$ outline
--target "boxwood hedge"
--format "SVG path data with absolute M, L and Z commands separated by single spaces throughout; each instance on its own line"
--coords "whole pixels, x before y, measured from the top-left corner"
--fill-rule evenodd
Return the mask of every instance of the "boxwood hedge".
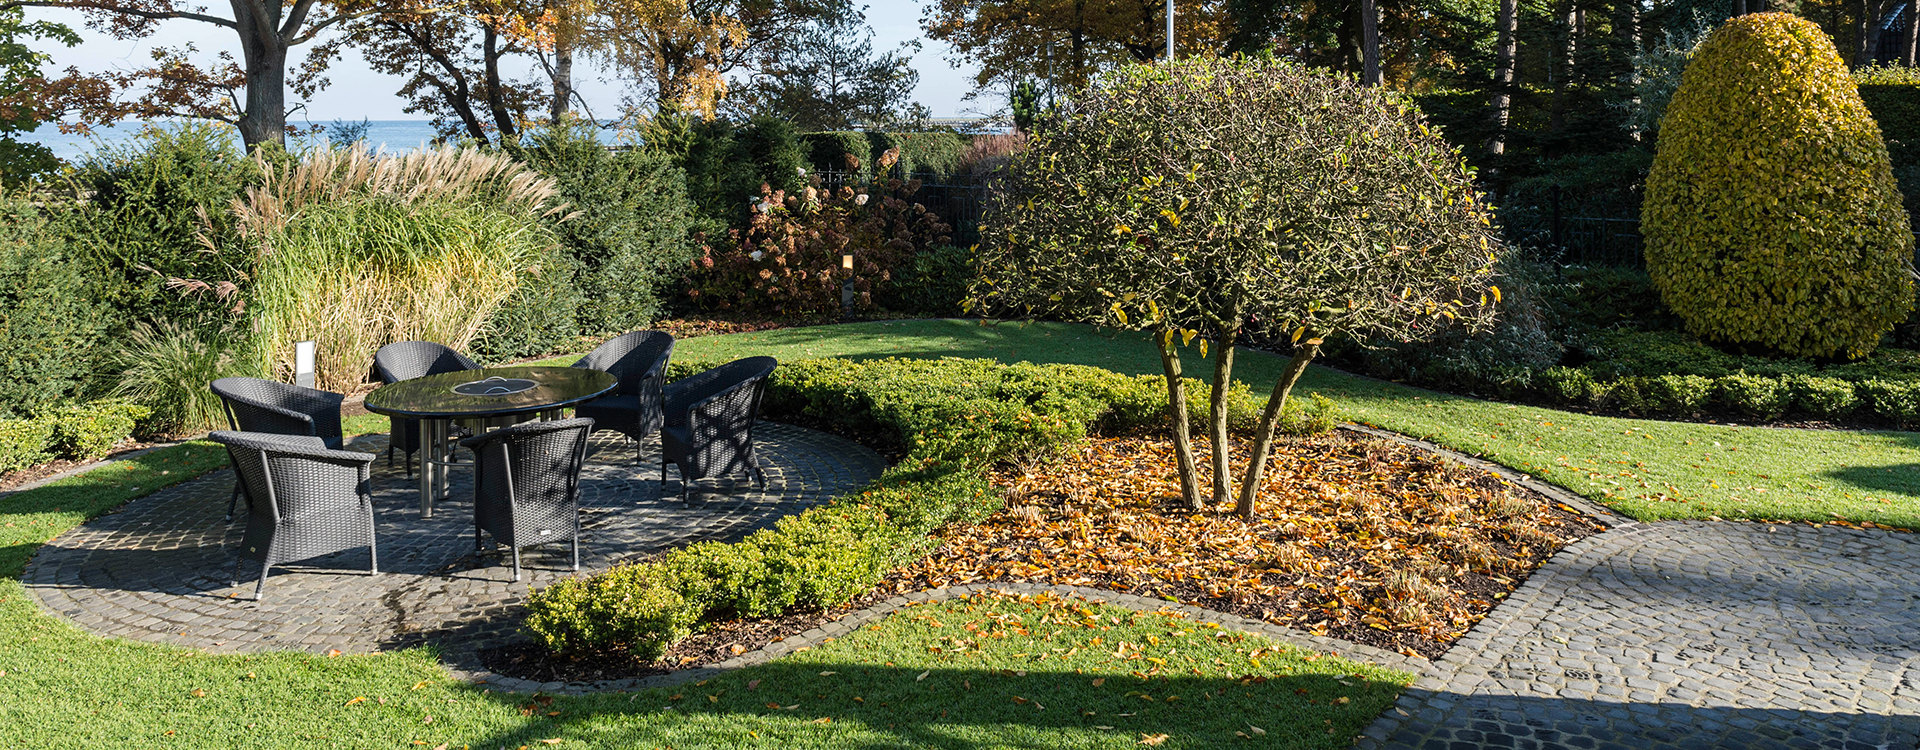
M 937 543 L 930 535 L 949 524 L 978 522 L 1002 506 L 1002 498 L 986 480 L 984 469 L 999 461 L 1054 453 L 1094 433 L 1125 434 L 1163 426 L 1167 415 L 1163 380 L 1074 365 L 999 364 L 988 360 L 824 359 L 783 363 L 770 380 L 762 408 L 762 418 L 799 423 L 847 436 L 901 459 L 874 482 L 857 492 L 787 518 L 736 543 L 703 542 L 588 577 L 567 579 L 531 595 L 524 629 L 557 653 L 620 649 L 648 661 L 707 622 L 730 617 L 766 617 L 797 606 L 834 607 L 862 595 L 891 570 L 931 551 Z M 1332 428 L 1331 404 L 1317 397 L 1314 406 L 1290 415 L 1285 425 L 1296 434 Z M 1251 429 L 1259 403 L 1242 390 L 1232 395 L 1233 423 Z M 673 362 L 668 377 L 679 378 L 715 363 Z M 1205 411 L 1206 390 L 1196 381 L 1188 385 L 1196 414 Z

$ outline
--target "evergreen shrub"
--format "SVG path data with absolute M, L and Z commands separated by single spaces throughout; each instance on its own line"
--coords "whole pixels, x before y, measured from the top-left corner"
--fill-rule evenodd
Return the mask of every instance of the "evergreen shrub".
M 68 245 L 52 230 L 36 208 L 23 200 L 0 200 L 0 417 L 23 415 L 47 404 L 75 398 L 87 387 L 99 363 L 102 339 L 113 325 L 116 315 L 98 300 L 94 282 L 71 256 Z
M 1685 321 L 1688 330 L 1709 341 L 1799 357 L 1862 357 L 1873 350 L 1884 333 L 1906 318 L 1914 295 L 1912 272 L 1913 239 L 1880 132 L 1828 36 L 1813 22 L 1784 13 L 1739 16 L 1718 29 L 1699 47 L 1662 122 L 1659 150 L 1647 180 L 1642 226 L 1649 272 L 1667 305 Z
M 1785 383 L 1775 378 L 1739 373 L 1718 378 L 1714 381 L 1716 396 L 1724 406 L 1737 413 L 1762 420 L 1771 420 L 1783 414 L 1791 402 L 1791 392 Z
M 580 333 L 592 335 L 614 334 L 646 327 L 659 315 L 678 268 L 697 252 L 691 236 L 695 211 L 687 196 L 686 176 L 667 155 L 640 149 L 611 152 L 598 143 L 592 123 L 580 121 L 532 132 L 523 142 L 505 147 L 515 158 L 556 181 L 561 199 L 568 204 L 568 210 L 544 218 L 578 268 L 577 282 L 583 303 L 577 307 Z

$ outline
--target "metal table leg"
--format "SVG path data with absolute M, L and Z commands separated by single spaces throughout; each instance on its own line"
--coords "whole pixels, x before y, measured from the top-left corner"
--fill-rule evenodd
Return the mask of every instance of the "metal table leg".
M 445 470 L 441 453 L 444 448 L 447 429 L 445 419 L 419 419 L 420 442 L 419 451 L 419 502 L 423 518 L 432 518 L 433 501 L 438 498 Z

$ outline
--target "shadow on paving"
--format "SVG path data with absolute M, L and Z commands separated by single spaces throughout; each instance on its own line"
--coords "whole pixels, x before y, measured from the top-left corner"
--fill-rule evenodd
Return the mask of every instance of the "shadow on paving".
M 1526 750 L 1573 748 L 1584 750 L 1656 749 L 1661 750 L 1880 750 L 1913 747 L 1920 738 L 1920 717 L 1779 708 L 1700 707 L 1674 703 L 1640 703 L 1516 696 L 1459 696 L 1414 688 L 1408 695 L 1430 702 L 1380 746 L 1397 750 L 1476 750 L 1483 748 Z
M 711 748 L 751 746 L 789 748 L 1023 748 L 1138 747 L 1144 736 L 1167 734 L 1162 748 L 1223 747 L 1344 748 L 1399 693 L 1401 686 L 1356 675 L 1314 674 L 1276 677 L 1260 682 L 1178 675 L 1146 681 L 1123 675 L 879 665 L 790 657 L 695 684 L 630 693 L 560 698 L 551 702 L 525 695 L 488 695 L 529 715 L 523 727 L 472 741 L 473 748 L 540 746 L 542 740 L 563 739 L 561 746 Z

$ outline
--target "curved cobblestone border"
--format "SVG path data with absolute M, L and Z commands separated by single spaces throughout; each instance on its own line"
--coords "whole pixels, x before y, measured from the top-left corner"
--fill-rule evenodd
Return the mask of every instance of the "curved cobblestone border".
M 474 659 L 449 667 L 455 677 L 505 692 L 575 695 L 596 692 L 620 692 L 677 685 L 710 678 L 733 670 L 766 663 L 802 648 L 811 648 L 912 606 L 942 602 L 981 593 L 1030 594 L 1049 593 L 1146 612 L 1169 611 L 1202 623 L 1212 623 L 1239 632 L 1262 636 L 1296 647 L 1364 661 L 1421 675 L 1432 671 L 1432 662 L 1369 646 L 1175 602 L 1083 586 L 1014 582 L 972 584 L 934 589 L 897 596 L 858 611 L 851 612 L 802 633 L 712 665 L 641 678 L 591 682 L 542 682 L 513 678 L 488 671 Z

